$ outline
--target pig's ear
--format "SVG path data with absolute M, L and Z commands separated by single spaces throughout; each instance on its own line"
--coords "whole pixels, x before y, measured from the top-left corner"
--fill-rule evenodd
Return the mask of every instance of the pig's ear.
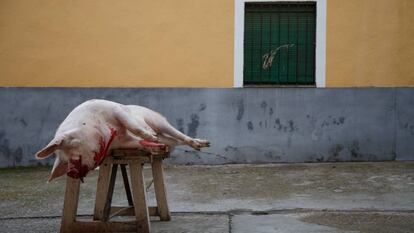
M 67 172 L 68 164 L 68 163 L 61 160 L 60 156 L 56 156 L 56 159 L 54 165 L 52 169 L 52 171 L 49 177 L 48 182 L 63 175 Z
M 60 145 L 62 145 L 63 139 L 63 137 L 55 137 L 48 145 L 36 153 L 35 156 L 38 159 L 43 159 L 47 157 L 52 154 L 55 150 L 59 149 Z

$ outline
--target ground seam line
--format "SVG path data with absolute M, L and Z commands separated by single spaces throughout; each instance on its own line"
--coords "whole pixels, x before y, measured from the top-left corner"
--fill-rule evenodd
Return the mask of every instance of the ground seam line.
M 190 215 L 194 214 L 203 215 L 226 215 L 231 216 L 231 220 L 234 215 L 241 215 L 245 214 L 250 215 L 260 215 L 283 214 L 306 213 L 368 213 L 399 213 L 414 214 L 414 210 L 377 210 L 373 209 L 359 210 L 348 210 L 328 209 L 330 210 L 324 209 L 281 209 L 279 210 L 256 211 L 246 210 L 220 211 L 191 211 L 187 212 L 181 211 L 171 212 L 171 214 L 176 215 Z M 15 217 L 4 217 L 0 218 L 0 220 L 11 220 L 34 219 L 46 219 L 61 218 L 61 215 L 51 215 L 49 216 L 37 216 Z M 83 214 L 81 215 L 77 215 L 77 217 L 92 217 L 92 214 Z
M 233 215 L 232 214 L 228 214 L 228 232 L 231 233 L 232 233 L 232 219 Z

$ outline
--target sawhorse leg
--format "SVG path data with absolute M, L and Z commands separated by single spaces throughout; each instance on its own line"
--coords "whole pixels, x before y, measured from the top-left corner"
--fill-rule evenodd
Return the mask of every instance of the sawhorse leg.
M 127 173 L 126 166 L 125 164 L 122 164 L 120 165 L 123 179 L 124 185 L 125 190 L 129 206 L 133 206 L 133 203 L 131 191 L 130 187 Z
M 70 233 L 71 231 L 71 225 L 76 222 L 76 219 L 78 203 L 79 197 L 80 181 L 79 179 L 75 179 L 68 176 L 67 178 L 65 195 L 63 213 L 61 224 L 60 233 Z
M 137 225 L 137 232 L 142 233 L 149 233 L 150 229 L 149 214 L 147 206 L 146 197 L 145 183 L 143 173 L 143 164 L 139 163 L 131 163 L 130 166 L 131 182 L 134 206 L 135 213 Z
M 93 219 L 96 220 L 102 220 L 104 216 L 105 205 L 107 200 L 107 195 L 109 188 L 109 180 L 111 169 L 111 165 L 108 163 L 104 162 L 99 168 L 99 173 L 96 192 L 95 206 Z
M 154 182 L 155 196 L 156 196 L 157 206 L 158 213 L 162 221 L 170 221 L 171 217 L 168 205 L 166 194 L 166 190 L 164 180 L 164 176 L 162 164 L 162 159 L 160 158 L 155 158 L 151 165 L 152 165 L 152 170 Z

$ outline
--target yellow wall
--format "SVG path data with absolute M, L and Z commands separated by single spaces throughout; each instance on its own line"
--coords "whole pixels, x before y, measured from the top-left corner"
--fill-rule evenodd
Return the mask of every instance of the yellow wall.
M 24 86 L 119 87 L 233 87 L 234 9 L 234 0 L 124 0 L 120 1 L 80 0 L 0 0 L 0 86 Z M 328 87 L 371 86 L 414 86 L 414 0 L 327 0 L 327 71 L 326 82 Z
M 327 86 L 336 87 L 359 86 L 414 86 L 414 0 L 328 0 L 327 19 Z
M 157 86 L 162 87 L 190 86 L 209 87 L 233 86 L 233 2 L 220 0 L 114 0 L 110 1 L 92 0 L 0 0 L 0 86 L 54 86 L 145 87 Z

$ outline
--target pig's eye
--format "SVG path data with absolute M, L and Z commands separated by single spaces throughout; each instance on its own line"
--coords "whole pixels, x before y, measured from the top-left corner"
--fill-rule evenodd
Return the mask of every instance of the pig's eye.
M 81 144 L 81 140 L 77 139 L 73 139 L 71 142 L 71 146 L 77 148 L 75 147 L 79 147 Z

